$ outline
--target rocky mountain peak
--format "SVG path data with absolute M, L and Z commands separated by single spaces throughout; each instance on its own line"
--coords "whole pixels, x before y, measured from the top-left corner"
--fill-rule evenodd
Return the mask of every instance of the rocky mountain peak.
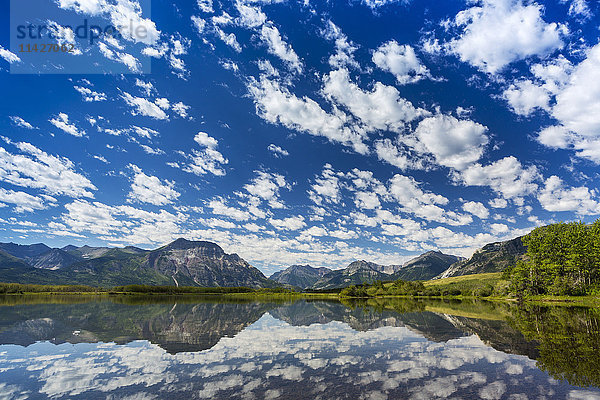
M 218 245 L 214 243 L 205 241 L 193 241 L 182 238 L 179 238 L 166 246 L 164 250 L 180 250 L 199 249 L 203 255 L 210 256 L 223 255 L 225 253 L 222 248 Z

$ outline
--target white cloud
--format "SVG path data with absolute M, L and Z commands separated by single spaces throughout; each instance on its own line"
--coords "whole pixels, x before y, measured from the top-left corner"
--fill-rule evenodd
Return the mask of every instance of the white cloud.
M 226 34 L 220 27 L 216 26 L 214 28 L 218 36 L 225 44 L 229 46 L 233 49 L 238 53 L 242 52 L 242 48 L 237 39 L 234 33 L 232 33 Z
M 192 163 L 186 166 L 183 170 L 199 175 L 203 175 L 209 173 L 209 172 L 217 176 L 221 176 L 225 175 L 225 171 L 222 168 L 223 165 L 228 164 L 229 161 L 217 150 L 218 141 L 204 132 L 198 132 L 194 139 L 203 149 L 198 151 L 194 149 L 190 158 L 192 159 Z
M 334 41 L 335 45 L 336 53 L 330 56 L 328 62 L 333 68 L 352 67 L 357 69 L 361 68 L 359 64 L 354 58 L 354 53 L 358 48 L 348 40 L 347 36 L 343 33 L 339 27 L 334 24 L 331 20 L 327 20 L 326 27 L 322 32 L 323 37 L 328 40 Z
M 594 199 L 598 197 L 596 191 L 583 186 L 577 187 L 566 188 L 562 180 L 558 177 L 554 175 L 546 179 L 544 187 L 538 195 L 538 199 L 543 208 L 549 211 L 555 212 L 564 211 L 570 211 L 575 212 L 580 215 L 596 215 L 600 214 L 600 203 Z
M 574 134 L 569 141 L 570 146 L 577 150 L 580 157 L 590 159 L 600 164 L 600 70 L 598 66 L 600 62 L 600 43 L 588 50 L 586 59 L 574 67 L 565 86 L 556 94 L 556 103 L 552 109 L 551 115 L 560 122 L 563 127 Z
M 447 205 L 449 201 L 446 197 L 425 191 L 420 188 L 418 183 L 411 177 L 396 174 L 390 179 L 389 192 L 393 199 L 401 206 L 400 210 L 409 213 L 426 220 L 438 222 L 456 226 L 465 225 L 472 222 L 472 218 L 468 215 L 446 210 L 438 205 Z
M 490 228 L 493 234 L 501 234 L 506 233 L 509 231 L 509 227 L 507 225 L 499 223 L 492 223 L 494 224 L 490 224 Z
M 1 57 L 6 61 L 11 64 L 15 62 L 20 62 L 21 60 L 17 55 L 8 50 L 1 46 L 0 47 L 0 57 Z
M 549 109 L 550 95 L 547 90 L 529 80 L 522 80 L 514 83 L 504 91 L 503 95 L 510 105 L 515 113 L 526 116 L 530 115 L 536 108 L 547 110 Z
M 259 7 L 253 7 L 243 3 L 244 2 L 236 2 L 235 5 L 240 15 L 237 21 L 239 25 L 250 28 L 256 28 L 264 24 L 267 20 L 266 16 Z
M 295 72 L 300 73 L 302 72 L 302 64 L 298 56 L 290 45 L 283 40 L 279 31 L 275 26 L 269 25 L 263 25 L 260 32 L 261 37 L 268 47 L 268 51 L 278 57 L 289 65 Z
M 22 118 L 17 116 L 11 116 L 8 118 L 10 118 L 14 125 L 16 125 L 16 126 L 28 129 L 34 129 L 34 126 L 29 123 Z
M 469 120 L 459 120 L 451 116 L 447 116 L 439 114 L 425 119 L 420 122 L 415 131 L 415 134 L 419 141 L 417 148 L 432 154 L 440 165 L 461 170 L 478 160 L 482 155 L 488 142 L 486 134 L 487 128 L 480 124 Z
M 505 199 L 501 198 L 493 198 L 495 199 L 491 199 L 488 203 L 492 208 L 506 208 L 508 205 L 508 203 Z
M 29 143 L 20 142 L 14 145 L 24 154 L 13 154 L 0 147 L 0 180 L 18 186 L 40 189 L 51 195 L 63 195 L 73 197 L 93 197 L 92 191 L 97 189 L 86 177 L 74 171 L 74 164 L 66 158 L 47 154 Z
M 274 144 L 271 144 L 268 146 L 268 150 L 272 152 L 275 157 L 284 157 L 289 155 L 289 152 L 281 147 Z
M 85 136 L 86 132 L 78 128 L 73 124 L 69 124 L 69 116 L 65 113 L 60 112 L 56 117 L 49 120 L 49 122 L 61 130 L 74 136 L 79 137 Z
M 583 19 L 587 19 L 592 18 L 593 14 L 586 0 L 572 0 L 568 10 L 569 15 L 579 16 L 583 18 Z
M 372 59 L 375 64 L 380 68 L 393 74 L 396 78 L 398 83 L 402 85 L 415 82 L 430 76 L 429 70 L 423 65 L 416 55 L 413 47 L 409 45 L 399 45 L 394 39 L 381 45 L 374 53 Z
M 321 176 L 316 178 L 314 183 L 311 187 L 309 194 L 311 200 L 320 205 L 324 202 L 327 203 L 338 203 L 341 198 L 339 179 L 329 164 L 326 164 L 322 172 Z
M 363 142 L 364 132 L 358 131 L 347 126 L 348 117 L 339 110 L 334 109 L 332 113 L 327 113 L 318 103 L 307 97 L 299 98 L 277 82 L 262 75 L 259 81 L 254 80 L 250 82 L 248 88 L 255 102 L 258 115 L 272 124 L 281 124 L 290 129 L 306 132 L 313 135 L 327 137 L 330 141 L 341 143 L 350 146 L 359 153 L 364 154 L 368 153 L 368 148 Z
M 27 193 L 20 191 L 7 190 L 0 187 L 0 206 L 4 203 L 9 203 L 15 205 L 15 212 L 19 213 L 24 212 L 32 212 L 35 210 L 41 210 L 47 208 L 44 204 L 44 200 L 40 197 L 33 196 Z
M 357 208 L 362 209 L 375 209 L 380 207 L 381 205 L 379 198 L 377 194 L 372 192 L 363 192 L 359 191 L 355 193 L 355 203 Z
M 516 199 L 536 192 L 538 186 L 535 182 L 542 177 L 535 166 L 524 168 L 520 162 L 513 156 L 509 156 L 484 166 L 478 163 L 470 166 L 464 170 L 454 175 L 455 180 L 467 186 L 488 186 L 497 193 L 506 199 Z
M 84 101 L 87 102 L 92 102 L 105 101 L 107 98 L 105 93 L 99 92 L 94 91 L 86 87 L 78 86 L 74 86 L 74 89 L 79 92 L 82 96 Z
M 284 203 L 279 199 L 280 189 L 290 189 L 290 186 L 282 175 L 274 173 L 269 173 L 262 171 L 254 171 L 258 175 L 248 184 L 244 185 L 244 189 L 252 196 L 259 199 L 267 202 L 271 208 L 284 208 Z
M 133 73 L 139 73 L 141 70 L 141 64 L 137 58 L 129 53 L 123 52 L 109 48 L 105 42 L 99 42 L 98 45 L 100 52 L 108 59 L 120 63 L 124 65 Z
M 191 107 L 181 102 L 178 102 L 171 105 L 171 109 L 178 115 L 182 118 L 187 119 L 185 118 L 190 118 L 188 114 L 188 112 Z
M 371 91 L 364 91 L 350 80 L 348 69 L 339 69 L 332 72 L 324 77 L 324 86 L 322 90 L 325 95 L 333 101 L 344 106 L 365 124 L 365 128 L 369 130 L 390 130 L 399 132 L 407 123 L 430 113 L 420 108 L 415 108 L 410 102 L 402 98 L 395 87 L 376 82 Z
M 163 244 L 182 236 L 180 225 L 187 218 L 182 214 L 173 214 L 163 210 L 155 213 L 132 207 L 128 205 L 112 206 L 97 202 L 90 202 L 82 200 L 78 200 L 65 205 L 67 212 L 61 216 L 62 223 L 75 233 L 89 233 L 101 236 L 104 240 L 129 244 Z
M 248 211 L 242 210 L 232 207 L 226 205 L 222 199 L 214 199 L 207 202 L 207 207 L 212 209 L 213 214 L 225 216 L 233 219 L 239 221 L 246 221 L 252 219 L 252 215 Z
M 481 219 L 487 219 L 489 216 L 489 211 L 482 203 L 473 201 L 469 201 L 469 202 L 464 203 L 462 207 L 464 211 L 468 212 L 480 218 Z
M 163 182 L 158 178 L 154 176 L 148 176 L 136 165 L 130 164 L 129 167 L 134 173 L 133 181 L 131 187 L 131 191 L 127 197 L 132 201 L 136 201 L 142 203 L 148 203 L 159 206 L 173 203 L 180 195 L 174 188 L 174 182 L 168 181 Z
M 524 3 L 520 0 L 482 0 L 477 2 L 481 6 L 474 6 L 458 13 L 451 23 L 454 27 L 460 28 L 460 36 L 447 43 L 445 48 L 459 56 L 462 61 L 467 62 L 486 72 L 496 73 L 511 62 L 527 58 L 535 55 L 543 57 L 558 49 L 563 47 L 562 36 L 568 32 L 566 26 L 554 23 L 546 23 L 542 17 L 543 7 L 536 3 Z
M 142 9 L 138 1 L 124 0 L 120 0 L 115 3 L 105 2 L 107 1 L 58 0 L 59 7 L 66 9 L 70 9 L 80 13 L 95 15 L 103 14 L 109 17 L 113 26 L 117 28 L 122 36 L 127 40 L 137 43 L 143 43 L 147 45 L 152 45 L 159 39 L 161 31 L 157 30 L 156 25 L 152 20 L 142 17 Z
M 281 219 L 272 219 L 274 218 L 269 219 L 269 223 L 279 230 L 284 230 L 295 231 L 300 229 L 306 226 L 306 224 L 304 221 L 304 217 L 300 215 L 296 216 Z
M 163 120 L 168 119 L 167 114 L 156 104 L 146 99 L 147 98 L 135 97 L 128 93 L 124 92 L 121 96 L 129 106 L 133 108 L 131 111 L 131 115 L 141 115 L 151 117 L 155 119 Z
M 200 10 L 205 13 L 212 13 L 214 12 L 213 7 L 213 1 L 211 0 L 197 0 L 197 4 Z

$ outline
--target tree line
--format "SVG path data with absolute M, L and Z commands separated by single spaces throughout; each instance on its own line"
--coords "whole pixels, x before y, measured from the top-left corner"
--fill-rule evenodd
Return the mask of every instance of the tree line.
M 506 270 L 503 276 L 511 282 L 511 292 L 518 296 L 535 295 L 575 295 L 600 294 L 600 219 L 588 225 L 581 222 L 559 223 L 537 228 L 523 238 L 523 242 L 527 247 L 527 256 L 525 260 L 519 262 L 513 267 Z

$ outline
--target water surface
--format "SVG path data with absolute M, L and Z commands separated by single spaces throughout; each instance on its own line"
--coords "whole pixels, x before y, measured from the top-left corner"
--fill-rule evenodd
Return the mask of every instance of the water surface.
M 467 399 L 600 399 L 600 312 L 596 309 L 569 307 L 520 307 L 482 302 L 457 302 L 397 300 L 344 303 L 332 301 L 258 302 L 218 298 L 118 297 L 107 299 L 32 296 L 0 298 L 0 399 L 50 398 L 125 399 L 183 398 L 188 399 L 425 399 L 444 398 Z

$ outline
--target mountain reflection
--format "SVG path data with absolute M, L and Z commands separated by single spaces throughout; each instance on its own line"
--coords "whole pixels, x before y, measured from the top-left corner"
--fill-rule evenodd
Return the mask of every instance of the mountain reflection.
M 245 387 L 256 387 L 255 394 L 259 397 L 276 394 L 285 395 L 281 382 L 300 391 L 304 377 L 323 391 L 314 394 L 314 398 L 418 397 L 431 398 L 462 394 L 468 398 L 502 398 L 504 392 L 532 397 L 560 395 L 564 398 L 599 398 L 595 387 L 600 386 L 600 310 L 591 308 L 555 307 L 519 307 L 505 303 L 427 301 L 378 299 L 343 303 L 336 301 L 258 302 L 219 298 L 120 297 L 71 303 L 65 298 L 48 298 L 49 304 L 40 303 L 38 298 L 0 298 L 0 345 L 20 345 L 24 350 L 15 352 L 16 361 L 10 361 L 9 353 L 0 351 L 0 367 L 9 373 L 20 361 L 27 370 L 56 369 L 57 379 L 65 379 L 60 358 L 76 357 L 68 363 L 80 362 L 91 354 L 96 354 L 93 365 L 117 359 L 129 364 L 131 351 L 146 365 L 148 357 L 157 359 L 155 369 L 145 367 L 142 380 L 149 386 L 167 381 L 200 391 L 200 397 L 236 398 L 238 393 L 231 390 L 222 392 L 221 385 L 233 384 L 231 378 Z M 39 354 L 44 343 L 52 343 L 63 354 L 43 357 L 39 364 L 27 364 L 21 353 Z M 72 396 L 92 390 L 88 387 L 75 391 L 47 383 L 40 390 L 50 396 Z M 79 359 L 61 344 L 93 345 Z M 205 377 L 202 384 L 181 381 L 180 373 Z M 156 346 L 176 358 L 166 358 L 151 347 Z M 549 385 L 532 385 L 536 380 L 550 379 Z M 415 390 L 417 380 L 420 386 L 427 382 L 423 393 Z M 585 393 L 568 386 L 590 387 Z M 336 390 L 348 391 L 344 396 L 336 396 Z M 161 371 L 161 377 L 154 376 L 156 367 Z M 355 382 L 352 391 L 347 382 Z

